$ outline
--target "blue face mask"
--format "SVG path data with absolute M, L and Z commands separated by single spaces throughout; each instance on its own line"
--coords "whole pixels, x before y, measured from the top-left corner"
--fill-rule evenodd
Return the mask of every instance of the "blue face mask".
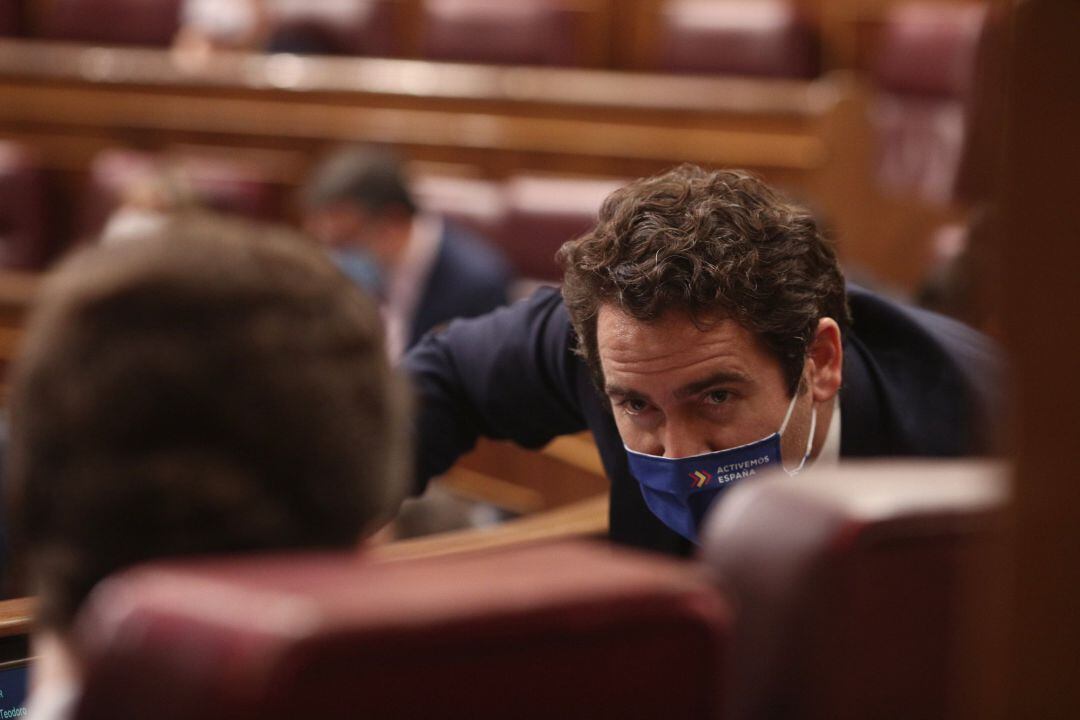
M 334 248 L 329 251 L 331 259 L 346 276 L 356 284 L 375 297 L 380 297 L 383 291 L 383 285 L 382 272 L 380 266 L 371 254 L 365 250 L 353 248 Z
M 793 476 L 800 472 L 811 453 L 816 425 L 816 409 L 812 407 L 811 426 L 804 454 L 798 466 L 792 470 L 784 469 L 781 458 L 781 437 L 786 430 L 798 396 L 797 392 L 789 406 L 779 430 L 766 438 L 735 448 L 675 459 L 639 453 L 626 448 L 631 473 L 639 483 L 647 506 L 666 526 L 697 544 L 700 524 L 708 509 L 722 492 L 740 480 L 780 469 Z

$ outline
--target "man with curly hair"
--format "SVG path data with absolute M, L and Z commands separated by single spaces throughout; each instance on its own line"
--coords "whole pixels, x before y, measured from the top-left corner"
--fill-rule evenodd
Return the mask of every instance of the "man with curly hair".
M 605 201 L 594 229 L 559 250 L 565 273 L 562 292 L 542 291 L 515 306 L 428 336 L 404 361 L 419 390 L 421 412 L 417 464 L 421 483 L 444 470 L 481 435 L 539 448 L 558 435 L 591 430 L 611 483 L 611 536 L 615 541 L 676 553 L 688 552 L 707 508 L 732 484 L 760 474 L 834 463 L 844 456 L 959 456 L 988 450 L 998 374 L 996 351 L 986 339 L 956 322 L 897 304 L 846 284 L 833 248 L 809 213 L 745 171 L 708 171 L 689 165 L 624 186 Z

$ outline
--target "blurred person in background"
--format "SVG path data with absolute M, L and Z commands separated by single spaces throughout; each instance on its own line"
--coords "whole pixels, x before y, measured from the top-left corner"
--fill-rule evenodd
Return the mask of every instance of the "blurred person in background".
M 199 59 L 221 50 L 253 50 L 262 46 L 265 42 L 267 14 L 264 0 L 184 0 L 181 9 L 181 22 L 180 29 L 174 41 L 174 50 L 184 56 Z
M 163 169 L 149 169 L 144 173 L 139 175 L 121 189 L 116 207 L 109 215 L 97 239 L 100 243 L 113 244 L 151 236 L 175 218 L 185 215 L 203 212 L 202 205 L 182 174 Z
M 380 298 L 391 357 L 397 358 L 427 332 L 456 318 L 478 316 L 507 303 L 512 274 L 503 258 L 484 241 L 438 217 L 419 211 L 408 186 L 401 164 L 393 154 L 376 148 L 353 148 L 334 153 L 317 167 L 305 191 L 305 230 L 323 244 L 345 273 Z
M 138 242 L 84 248 L 48 277 L 28 325 L 25 341 L 13 370 L 7 492 L 16 548 L 30 590 L 38 599 L 31 715 L 41 718 L 68 717 L 78 699 L 80 674 L 74 630 L 78 610 L 99 580 L 135 564 L 162 557 L 312 548 L 349 550 L 391 516 L 399 501 L 405 463 L 403 393 L 387 362 L 377 310 L 312 244 L 237 221 L 201 218 L 175 222 Z

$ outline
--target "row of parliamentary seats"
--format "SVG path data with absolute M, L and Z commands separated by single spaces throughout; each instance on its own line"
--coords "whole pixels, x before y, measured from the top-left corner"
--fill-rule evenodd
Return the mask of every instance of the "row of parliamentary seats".
M 73 202 L 76 224 L 67 243 L 84 242 L 103 235 L 112 239 L 140 230 L 140 224 L 150 213 L 175 211 L 190 206 L 266 221 L 288 221 L 282 212 L 294 190 L 283 186 L 256 163 L 197 154 L 152 154 L 123 148 L 101 152 L 93 161 L 82 195 Z M 428 174 L 417 177 L 414 190 L 422 206 L 495 243 L 520 277 L 557 282 L 561 273 L 554 259 L 556 250 L 565 241 L 589 229 L 605 196 L 624 183 L 620 180 L 520 175 L 502 181 Z M 10 143 L 0 146 L 0 225 L 2 229 L 0 267 L 11 269 L 41 269 L 52 254 L 46 235 L 45 180 L 30 151 Z
M 250 718 L 274 715 L 348 719 L 363 711 L 379 718 L 680 718 L 684 719 L 950 717 L 970 690 L 955 670 L 957 659 L 978 657 L 980 625 L 968 610 L 987 589 L 977 569 L 1001 552 L 1005 497 L 1003 469 L 988 465 L 855 466 L 812 479 L 763 480 L 734 488 L 709 519 L 702 555 L 692 562 L 639 554 L 578 540 L 390 562 L 377 547 L 364 558 L 319 555 L 157 563 L 104 581 L 83 608 L 75 636 L 88 671 L 77 718 Z
M 169 160 L 150 154 L 119 150 L 102 152 L 92 163 L 86 185 L 77 198 L 64 197 L 64 183 L 53 179 L 32 148 L 12 142 L 0 142 L 0 270 L 41 270 L 71 245 L 97 237 L 121 207 L 140 210 L 175 209 L 188 202 L 215 211 L 268 220 L 277 219 L 279 204 L 264 176 L 258 169 L 245 164 L 195 156 L 182 156 Z
M 889 13 L 874 48 L 873 76 L 878 90 L 870 109 L 877 139 L 875 169 L 879 186 L 887 193 L 942 207 L 952 204 L 952 187 L 964 141 L 964 99 L 970 84 L 972 58 L 984 13 L 981 4 L 899 3 Z M 90 188 L 73 202 L 48 205 L 72 211 L 45 213 L 42 197 L 51 198 L 50 179 L 34 168 L 32 154 L 23 149 L 0 159 L 4 176 L 35 179 L 0 185 L 0 226 L 3 236 L 0 267 L 31 269 L 42 267 L 74 240 L 97 235 L 117 206 L 153 204 L 155 194 L 194 196 L 201 205 L 262 219 L 279 219 L 293 189 L 278 176 L 269 178 L 255 165 L 216 158 L 183 158 L 168 187 L 152 187 L 154 183 L 130 183 L 150 163 L 135 156 L 112 153 L 92 165 Z M 426 178 L 417 190 L 431 206 L 499 244 L 521 276 L 551 281 L 560 277 L 552 256 L 562 242 L 588 228 L 602 199 L 618 182 L 523 176 L 506 181 L 453 178 Z M 754 72 L 745 62 L 763 61 L 769 54 L 755 53 L 754 44 L 722 46 L 729 55 L 725 66 L 739 72 Z M 944 265 L 965 247 L 964 233 L 949 231 L 935 245 L 935 265 Z M 904 235 L 920 246 L 927 234 L 921 227 L 918 235 Z M 752 26 L 753 13 L 732 14 Z M 63 192 L 71 196 L 71 182 L 64 181 Z
M 517 277 L 557 283 L 562 274 L 554 255 L 562 243 L 590 229 L 605 197 L 627 181 L 623 179 L 601 179 L 521 174 L 498 180 L 421 173 L 414 181 L 414 190 L 421 207 L 463 227 L 494 244 L 509 261 Z M 102 152 L 92 164 L 89 183 L 82 205 L 81 240 L 124 232 L 127 218 L 137 224 L 138 213 L 117 213 L 121 208 L 174 207 L 187 203 L 228 214 L 234 214 L 265 221 L 287 221 L 281 213 L 291 191 L 277 183 L 258 164 L 196 155 L 156 156 L 129 150 L 114 150 Z
M 963 139 L 963 103 L 969 91 L 972 63 L 985 7 L 980 3 L 922 2 L 899 2 L 886 13 L 866 63 L 876 94 L 872 118 L 878 136 L 878 174 L 883 187 L 895 193 L 911 194 L 939 203 L 949 202 Z M 779 77 L 809 77 L 818 73 L 816 34 L 793 3 L 773 0 L 691 0 L 663 3 L 654 35 L 638 38 L 634 45 L 649 58 L 634 62 L 634 69 Z M 439 60 L 560 65 L 588 64 L 573 60 L 592 44 L 573 41 L 582 33 L 566 31 L 587 4 L 553 0 L 505 3 L 488 0 L 428 0 L 424 5 L 425 28 L 422 57 Z M 51 0 L 32 13 L 17 0 L 0 0 L 0 32 L 13 32 L 16 18 L 36 17 L 32 30 L 37 37 L 108 43 L 169 44 L 178 33 L 184 13 L 176 0 Z M 283 43 L 304 43 L 302 28 L 316 22 L 337 39 L 326 48 L 337 52 L 390 56 L 411 54 L 393 40 L 402 3 L 388 0 L 326 0 L 322 3 L 269 0 L 266 21 Z M 211 0 L 221 23 L 228 24 L 227 2 Z
M 985 15 L 985 6 L 974 4 L 945 5 L 926 3 L 899 4 L 890 12 L 880 38 L 871 71 L 877 94 L 872 107 L 872 122 L 876 131 L 878 155 L 876 164 L 880 186 L 887 192 L 914 195 L 941 206 L 952 201 L 963 145 L 965 124 L 964 109 L 971 90 L 976 49 Z
M 876 91 L 869 118 L 875 142 L 873 164 L 877 189 L 885 197 L 925 208 L 928 216 L 938 215 L 938 222 L 919 229 L 923 247 L 928 247 L 927 272 L 915 295 L 918 304 L 982 328 L 989 322 L 987 304 L 975 278 L 986 276 L 984 241 L 978 193 L 971 190 L 972 178 L 988 175 L 976 163 L 993 152 L 987 147 L 974 147 L 968 130 L 976 123 L 992 128 L 998 121 L 979 96 L 987 91 L 975 85 L 975 67 L 979 57 L 995 40 L 985 4 L 904 3 L 892 8 L 879 38 L 870 76 Z M 981 67 L 983 88 L 1003 82 L 989 67 Z M 969 216 L 956 218 L 960 210 L 968 210 Z
M 671 0 L 661 3 L 585 0 L 256 0 L 0 0 L 0 33 L 50 40 L 165 47 L 174 44 L 324 54 L 422 58 L 427 60 L 556 66 L 610 67 L 667 72 L 719 73 L 782 77 L 813 77 L 820 69 L 818 33 L 794 0 Z

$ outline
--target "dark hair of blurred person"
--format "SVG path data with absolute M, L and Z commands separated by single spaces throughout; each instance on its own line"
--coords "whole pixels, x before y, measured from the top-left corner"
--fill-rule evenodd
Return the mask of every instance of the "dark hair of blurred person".
M 315 170 L 304 192 L 305 228 L 325 246 L 343 272 L 380 297 L 391 357 L 397 357 L 429 330 L 456 318 L 480 315 L 506 303 L 511 276 L 505 261 L 489 244 L 458 227 L 420 209 L 414 199 L 400 161 L 393 153 L 376 147 L 347 148 L 331 154 Z
M 387 363 L 376 307 L 308 242 L 236 221 L 194 217 L 173 223 L 141 241 L 84 249 L 66 261 L 47 280 L 29 322 L 23 348 L 13 369 L 8 479 L 17 554 L 25 564 L 29 589 L 39 596 L 38 618 L 41 629 L 63 636 L 96 582 L 128 566 L 157 557 L 307 548 L 349 548 L 391 514 L 398 498 L 403 467 L 403 397 Z

